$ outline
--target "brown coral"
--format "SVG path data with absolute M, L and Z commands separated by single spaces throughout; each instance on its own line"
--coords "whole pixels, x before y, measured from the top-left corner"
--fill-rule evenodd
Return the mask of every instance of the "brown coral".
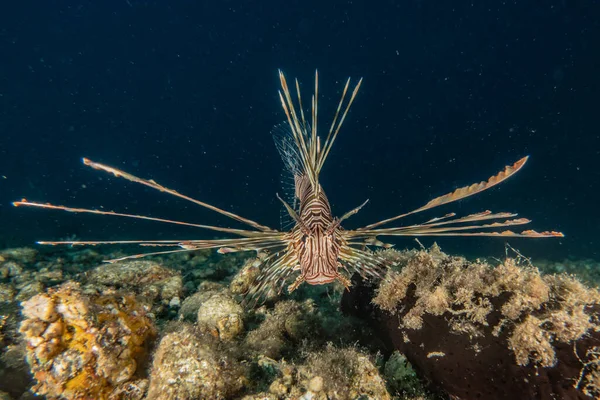
M 78 399 L 84 398 L 105 399 L 109 398 L 114 390 L 131 379 L 146 355 L 146 346 L 155 334 L 152 322 L 131 296 L 109 293 L 89 297 L 84 295 L 77 284 L 67 283 L 58 288 L 36 296 L 22 304 L 24 318 L 19 329 L 27 344 L 27 360 L 37 383 L 34 388 L 35 392 L 46 395 L 51 398 Z

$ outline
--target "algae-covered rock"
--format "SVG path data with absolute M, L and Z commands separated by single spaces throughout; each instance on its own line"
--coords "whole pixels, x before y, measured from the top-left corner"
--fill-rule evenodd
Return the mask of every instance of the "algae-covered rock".
M 140 400 L 144 399 L 146 394 L 148 390 L 149 383 L 148 379 L 135 379 L 137 380 L 132 380 L 125 383 L 116 388 L 111 394 L 110 400 Z
M 146 347 L 155 335 L 153 323 L 132 296 L 113 292 L 94 296 L 86 296 L 76 283 L 68 283 L 33 297 L 22 304 L 24 318 L 19 329 L 27 345 L 27 360 L 37 383 L 33 389 L 36 393 L 58 398 L 71 399 L 93 398 L 106 399 L 131 379 L 147 356 Z
M 12 260 L 27 264 L 35 262 L 38 253 L 36 249 L 23 247 L 21 248 L 15 248 L 5 249 L 0 252 L 0 263 L 1 263 L 7 260 Z
M 225 340 L 230 340 L 242 333 L 244 328 L 243 321 L 243 308 L 231 297 L 224 293 L 219 293 L 213 295 L 201 304 L 198 310 L 197 317 L 198 325 L 206 327 L 212 331 L 216 332 L 220 339 Z
M 36 295 L 44 292 L 45 289 L 43 284 L 38 281 L 31 281 L 29 282 L 25 282 L 17 285 L 16 288 L 18 290 L 18 294 L 16 295 L 15 299 L 21 301 L 27 300 Z
M 163 337 L 154 355 L 150 379 L 150 386 L 146 400 L 182 400 L 205 399 L 222 399 L 237 393 L 243 386 L 245 381 L 244 370 L 235 360 L 219 350 L 217 340 L 209 335 L 199 333 L 188 325 L 183 325 L 180 330 L 169 333 Z
M 172 298 L 181 296 L 182 286 L 182 281 L 179 273 L 152 261 L 143 261 L 138 260 L 118 263 L 103 264 L 91 271 L 88 276 L 89 282 L 95 284 L 133 289 L 138 293 L 147 297 L 160 299 L 168 303 Z
M 224 285 L 215 282 L 207 281 L 203 281 L 199 286 L 196 292 L 190 296 L 186 297 L 182 303 L 179 312 L 180 317 L 185 320 L 195 322 L 197 318 L 199 308 L 207 299 L 216 294 L 227 289 Z
M 299 364 L 289 364 L 281 360 L 279 377 L 271 383 L 267 393 L 260 393 L 259 396 L 266 396 L 273 395 L 280 399 L 326 400 L 330 399 L 347 400 L 361 399 L 368 400 L 392 400 L 387 390 L 385 382 L 371 358 L 365 353 L 353 347 L 345 348 L 337 348 L 332 345 L 328 345 L 323 349 L 307 353 L 305 361 Z
M 328 398 L 351 399 L 362 398 L 371 400 L 381 400 L 392 399 L 387 391 L 385 382 L 374 363 L 368 355 L 352 347 L 348 348 L 339 348 L 329 345 L 322 351 L 314 352 L 309 354 L 304 368 L 300 368 L 300 377 L 304 379 L 304 386 L 308 389 L 319 389 L 327 394 Z
M 599 394 L 600 382 L 597 378 L 600 362 L 596 362 L 593 348 L 600 338 L 600 291 L 584 285 L 571 275 L 543 275 L 520 254 L 516 259 L 508 258 L 495 267 L 481 261 L 470 262 L 463 258 L 446 255 L 436 247 L 428 251 L 397 252 L 389 249 L 379 254 L 385 257 L 392 257 L 399 261 L 399 267 L 390 271 L 378 288 L 356 277 L 351 292 L 344 295 L 343 310 L 367 318 L 378 330 L 383 339 L 390 342 L 435 385 L 452 395 L 462 398 L 537 398 L 538 393 L 546 393 L 541 398 L 576 399 L 586 392 Z M 580 382 L 564 386 L 562 382 Z
M 8 283 L 0 283 L 0 302 L 11 302 L 13 301 L 15 297 L 17 292 L 13 285 L 12 285 Z
M 313 300 L 308 300 L 302 303 L 291 300 L 277 303 L 273 311 L 267 314 L 265 320 L 259 325 L 257 329 L 250 331 L 245 340 L 246 346 L 257 354 L 264 355 L 271 358 L 279 358 L 283 355 L 290 352 L 294 345 L 306 338 L 313 337 L 318 337 L 320 333 L 320 327 L 316 315 L 316 308 Z
M 15 261 L 10 260 L 0 264 L 0 279 L 5 279 L 17 277 L 22 275 L 24 267 L 19 263 Z

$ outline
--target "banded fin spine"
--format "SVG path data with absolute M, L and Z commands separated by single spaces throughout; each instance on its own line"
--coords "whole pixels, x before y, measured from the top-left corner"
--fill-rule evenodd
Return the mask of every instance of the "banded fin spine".
M 327 136 L 323 144 L 318 134 L 318 71 L 315 71 L 315 86 L 311 104 L 311 123 L 307 124 L 303 109 L 299 81 L 295 80 L 297 107 L 294 101 L 284 74 L 279 70 L 281 89 L 279 93 L 282 106 L 286 116 L 302 169 L 301 173 L 307 176 L 313 188 L 319 189 L 319 174 L 321 170 L 361 85 L 362 77 L 356 84 L 347 102 L 345 102 L 350 84 L 350 77 L 347 81 Z

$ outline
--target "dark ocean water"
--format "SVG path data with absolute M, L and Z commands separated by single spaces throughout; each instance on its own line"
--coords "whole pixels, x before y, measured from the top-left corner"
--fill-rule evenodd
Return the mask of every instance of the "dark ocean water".
M 374 2 L 240 1 L 113 1 L 13 1 L 0 4 L 0 247 L 32 244 L 36 240 L 75 237 L 82 239 L 144 239 L 212 237 L 212 233 L 148 222 L 12 207 L 11 201 L 22 199 L 81 207 L 95 207 L 203 223 L 234 225 L 218 214 L 82 166 L 83 156 L 156 181 L 207 202 L 275 227 L 279 226 L 279 205 L 276 198 L 282 165 L 269 133 L 272 126 L 285 119 L 277 96 L 279 67 L 290 77 L 299 76 L 309 96 L 315 67 L 320 70 L 320 120 L 327 128 L 346 77 L 364 77 L 364 83 L 321 177 L 335 212 L 338 216 L 369 198 L 371 203 L 344 225 L 353 228 L 407 211 L 458 187 L 485 179 L 527 154 L 532 157 L 525 168 L 507 182 L 480 195 L 423 215 L 427 219 L 452 211 L 464 214 L 485 210 L 514 211 L 532 219 L 535 230 L 561 230 L 567 235 L 565 239 L 511 240 L 513 246 L 534 257 L 600 257 L 600 215 L 597 198 L 600 194 L 600 50 L 600 3 L 596 1 L 501 2 L 495 1 L 459 2 L 391 1 Z M 441 239 L 445 250 L 479 255 L 504 253 L 503 239 Z M 397 240 L 398 246 L 414 246 L 410 240 Z

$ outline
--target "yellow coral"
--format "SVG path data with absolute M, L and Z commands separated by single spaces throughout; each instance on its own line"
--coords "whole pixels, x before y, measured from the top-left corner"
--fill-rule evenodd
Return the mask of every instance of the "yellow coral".
M 139 363 L 145 357 L 145 344 L 156 334 L 152 322 L 131 296 L 110 293 L 88 297 L 82 293 L 77 284 L 68 283 L 56 289 L 52 289 L 46 294 L 39 294 L 23 304 L 23 313 L 26 318 L 22 323 L 20 329 L 27 343 L 27 359 L 37 383 L 34 389 L 38 394 L 69 399 L 93 398 L 98 399 L 107 399 L 116 388 L 133 377 Z

